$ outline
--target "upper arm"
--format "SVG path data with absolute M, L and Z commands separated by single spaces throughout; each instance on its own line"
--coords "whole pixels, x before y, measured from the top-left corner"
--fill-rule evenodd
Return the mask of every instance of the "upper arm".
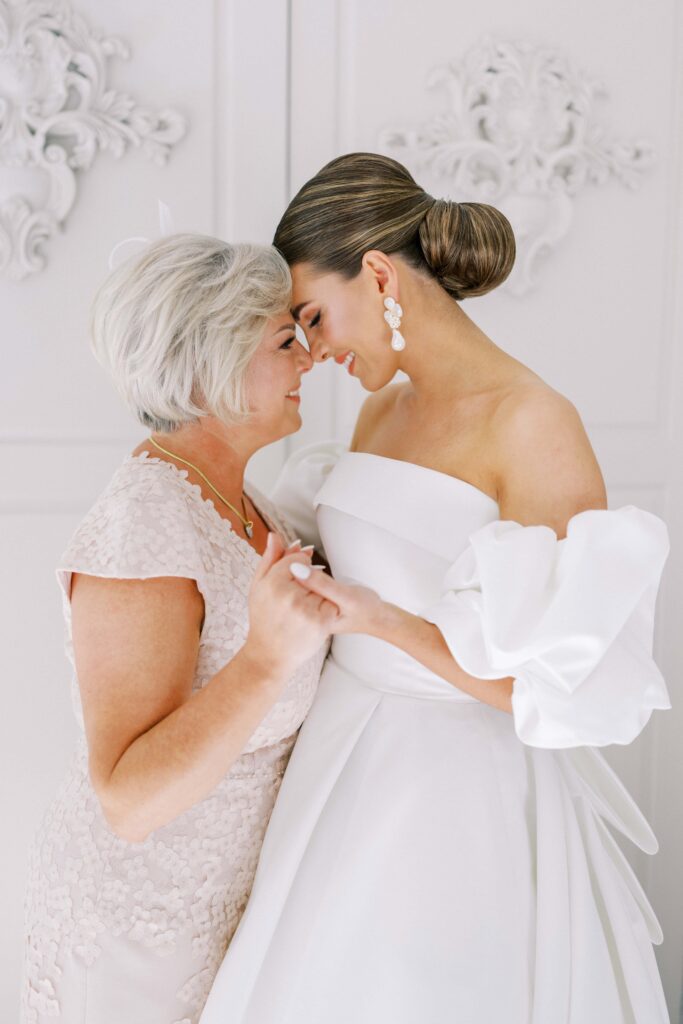
M 495 445 L 497 464 L 500 519 L 515 521 L 523 525 L 549 525 L 561 539 L 566 535 L 567 524 L 573 516 L 586 509 L 604 509 L 608 506 L 605 485 L 597 460 L 577 410 L 570 401 L 551 389 L 533 387 L 511 397 L 502 404 L 495 420 Z
M 204 605 L 196 583 L 190 578 L 160 577 L 148 579 L 111 579 L 74 573 L 71 591 L 73 648 L 88 747 L 91 779 L 96 790 L 106 784 L 117 762 L 130 744 L 188 699 L 192 690 Z

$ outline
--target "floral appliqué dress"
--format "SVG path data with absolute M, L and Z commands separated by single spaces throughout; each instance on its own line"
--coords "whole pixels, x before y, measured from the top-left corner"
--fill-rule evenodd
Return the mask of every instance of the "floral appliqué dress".
M 221 782 L 205 798 L 139 843 L 129 843 L 110 830 L 91 784 L 78 683 L 74 669 L 71 698 L 81 730 L 71 767 L 41 824 L 30 849 L 25 911 L 26 941 L 21 1006 L 21 1024 L 43 1024 L 46 1020 L 87 1024 L 195 1024 L 247 900 L 267 824 L 296 735 L 312 703 L 328 645 L 299 668 Z M 73 665 L 69 594 L 73 571 L 109 578 L 187 577 L 195 580 L 206 605 L 193 688 L 198 690 L 240 650 L 248 634 L 248 590 L 260 557 L 176 466 L 142 453 L 125 460 L 72 537 L 57 573 L 63 592 L 67 653 Z M 247 488 L 269 526 L 290 543 L 296 535 L 268 501 Z

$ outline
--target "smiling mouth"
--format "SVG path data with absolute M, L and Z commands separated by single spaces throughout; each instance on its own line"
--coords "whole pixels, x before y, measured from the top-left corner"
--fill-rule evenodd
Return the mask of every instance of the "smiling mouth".
M 338 365 L 342 365 L 348 370 L 351 364 L 355 358 L 355 353 L 351 350 L 334 357 L 335 361 Z

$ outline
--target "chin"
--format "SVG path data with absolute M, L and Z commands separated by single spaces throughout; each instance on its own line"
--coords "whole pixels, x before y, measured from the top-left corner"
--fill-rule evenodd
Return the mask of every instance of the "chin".
M 378 367 L 373 372 L 369 373 L 358 374 L 357 378 L 364 389 L 369 392 L 373 393 L 382 389 L 395 377 L 396 370 L 389 372 L 381 372 Z
M 303 424 L 303 421 L 300 413 L 298 409 L 296 409 L 296 415 L 288 417 L 288 422 L 283 425 L 279 436 L 283 437 L 298 432 Z
M 297 410 L 297 416 L 291 415 L 282 418 L 279 422 L 271 423 L 264 427 L 263 439 L 263 446 L 275 443 L 292 434 L 297 433 L 301 428 L 303 422 Z

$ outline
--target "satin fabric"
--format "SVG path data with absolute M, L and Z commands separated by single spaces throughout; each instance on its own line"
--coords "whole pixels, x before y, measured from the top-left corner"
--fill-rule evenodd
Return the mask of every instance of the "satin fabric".
M 464 481 L 411 464 L 323 444 L 300 452 L 289 462 L 274 497 L 304 539 L 321 541 L 336 577 L 370 586 L 386 599 L 437 623 L 457 660 L 486 679 L 510 673 L 516 679 L 513 715 L 484 706 L 385 642 L 359 635 L 336 636 L 313 707 L 297 741 L 267 833 L 249 904 L 209 995 L 200 1024 L 492 1024 L 663 1024 L 668 1018 L 652 948 L 663 937 L 653 912 L 612 831 L 654 854 L 657 840 L 633 801 L 592 743 L 627 742 L 642 728 L 654 707 L 668 707 L 666 688 L 651 655 L 654 595 L 669 544 L 662 520 L 634 507 L 576 515 L 564 541 L 547 528 L 501 522 L 494 499 Z

